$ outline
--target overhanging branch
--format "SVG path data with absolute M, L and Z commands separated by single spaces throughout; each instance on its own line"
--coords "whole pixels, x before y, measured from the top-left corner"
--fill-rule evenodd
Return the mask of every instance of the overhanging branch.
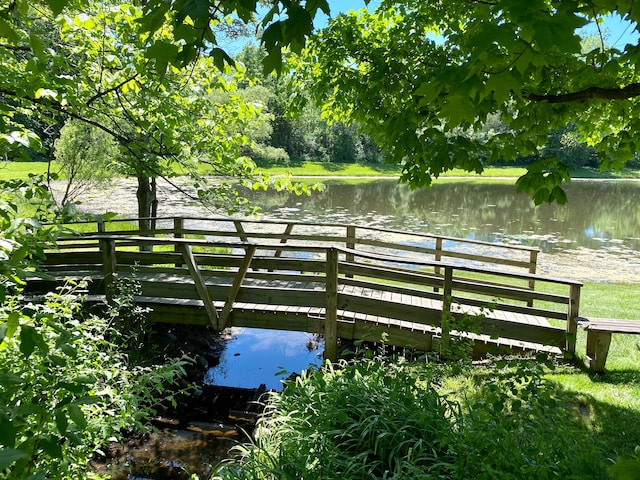
M 541 102 L 545 101 L 549 103 L 585 102 L 593 99 L 614 100 L 622 100 L 640 96 L 640 83 L 633 83 L 621 88 L 610 88 L 592 87 L 579 91 L 570 93 L 554 95 L 529 93 L 525 94 L 525 98 L 532 101 Z

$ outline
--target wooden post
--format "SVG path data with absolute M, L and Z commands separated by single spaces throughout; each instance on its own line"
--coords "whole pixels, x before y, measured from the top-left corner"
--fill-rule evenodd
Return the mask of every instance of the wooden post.
M 436 262 L 440 262 L 442 258 L 441 254 L 442 250 L 442 238 L 437 236 L 436 241 L 435 248 L 437 253 L 435 254 L 434 259 Z M 437 265 L 434 269 L 434 274 L 439 275 L 441 271 L 441 268 Z M 438 293 L 438 288 L 434 286 L 434 292 Z
M 346 232 L 346 248 L 349 249 L 354 250 L 356 245 L 356 226 L 352 225 L 348 225 Z M 355 260 L 355 257 L 353 253 L 346 253 L 346 261 L 352 264 Z M 347 275 L 347 278 L 353 278 L 353 275 Z
M 102 255 L 103 270 L 104 280 L 105 296 L 107 304 L 112 305 L 113 303 L 113 296 L 114 292 L 113 289 L 115 277 L 117 270 L 117 264 L 115 243 L 115 239 L 111 238 L 109 239 L 104 239 L 100 240 L 100 248 Z
M 239 268 L 232 285 L 226 302 L 223 308 L 220 321 L 220 326 L 219 330 L 222 330 L 226 325 L 235 301 L 252 260 L 256 250 L 256 245 L 248 245 L 245 256 Z
M 295 225 L 291 223 L 287 224 L 287 225 L 283 234 L 283 236 L 280 240 L 280 244 L 285 244 L 287 241 L 290 234 L 294 226 Z M 274 257 L 276 258 L 280 258 L 282 254 L 283 250 L 279 249 L 275 251 Z M 273 272 L 273 269 L 270 269 L 269 272 Z
M 102 234 L 106 232 L 106 228 L 105 221 L 103 220 L 98 220 L 97 223 L 97 232 Z
M 587 330 L 586 356 L 587 355 L 586 361 L 588 366 L 594 373 L 603 373 L 611 341 L 612 332 L 600 332 L 591 330 Z
M 576 341 L 578 321 L 581 289 L 581 284 L 572 284 L 570 287 L 568 314 L 566 330 L 566 334 L 565 351 L 571 354 L 575 354 Z
M 452 292 L 453 274 L 453 267 L 449 266 L 445 266 L 444 284 L 443 293 L 443 302 L 441 322 L 441 333 L 440 356 L 445 357 L 449 348 L 450 340 L 450 331 L 451 327 L 450 323 L 451 317 Z
M 294 224 L 290 223 L 286 225 L 286 227 L 282 237 L 280 240 L 280 244 L 286 244 L 290 234 L 291 234 Z M 275 252 L 274 256 L 277 258 L 281 257 L 282 253 L 282 252 L 281 248 Z
M 334 248 L 329 248 L 326 252 L 326 296 L 324 333 L 325 341 L 324 358 L 333 362 L 337 361 L 337 311 L 338 297 L 337 293 L 338 283 L 338 250 Z
M 210 324 L 217 332 L 222 330 L 220 319 L 217 311 L 210 296 L 206 285 L 197 266 L 195 259 L 189 245 L 187 244 L 179 244 L 179 248 L 181 249 L 184 261 L 194 282 L 199 295 L 203 303 Z
M 173 232 L 174 238 L 184 238 L 184 219 L 181 217 L 174 217 L 173 224 L 174 222 L 173 228 Z M 174 246 L 174 253 L 181 253 L 181 250 L 177 242 Z M 176 268 L 181 268 L 184 264 L 181 262 L 176 262 L 175 265 Z
M 529 273 L 536 274 L 537 266 L 537 262 L 538 250 L 532 250 L 530 253 L 530 262 Z M 535 280 L 529 280 L 528 286 L 531 291 L 535 291 Z M 530 299 L 527 303 L 528 307 L 533 307 L 533 299 Z

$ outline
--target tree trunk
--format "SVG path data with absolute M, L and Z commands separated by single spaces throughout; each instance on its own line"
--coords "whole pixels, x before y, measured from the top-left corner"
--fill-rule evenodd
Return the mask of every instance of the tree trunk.
M 155 178 L 140 174 L 137 176 L 138 184 L 137 194 L 138 204 L 139 230 L 151 230 L 155 228 L 155 220 L 150 219 L 157 214 L 157 186 Z M 142 245 L 141 250 L 147 251 L 151 250 L 151 245 Z

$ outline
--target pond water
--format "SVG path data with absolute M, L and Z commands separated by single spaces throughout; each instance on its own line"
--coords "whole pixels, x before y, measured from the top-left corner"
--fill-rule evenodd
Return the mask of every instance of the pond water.
M 515 241 L 523 244 L 536 246 L 548 253 L 580 248 L 640 250 L 640 181 L 626 180 L 575 180 L 565 187 L 568 197 L 567 205 L 546 205 L 535 206 L 528 195 L 516 193 L 513 180 L 440 180 L 430 188 L 412 190 L 393 179 L 376 179 L 363 181 L 325 180 L 325 191 L 302 197 L 283 192 L 243 191 L 243 195 L 262 208 L 262 215 L 271 218 L 311 221 L 342 222 L 434 233 L 493 242 Z M 81 198 L 83 210 L 98 213 L 109 211 L 136 216 L 135 187 L 132 181 L 120 181 L 103 191 L 88 193 Z M 211 216 L 210 211 L 186 197 L 167 184 L 159 182 L 159 216 L 186 215 Z
M 640 282 L 640 182 L 621 180 L 576 180 L 566 186 L 568 201 L 565 205 L 541 205 L 536 207 L 528 195 L 516 193 L 513 181 L 479 180 L 440 180 L 430 188 L 414 190 L 387 179 L 354 183 L 339 181 L 328 181 L 324 192 L 303 198 L 285 193 L 266 192 L 247 192 L 248 198 L 263 208 L 265 218 L 353 223 L 370 226 L 386 227 L 486 241 L 518 244 L 538 247 L 541 251 L 537 272 L 582 281 L 605 282 L 617 281 Z
M 353 184 L 336 181 L 327 182 L 326 192 L 303 198 L 281 193 L 248 192 L 249 198 L 263 207 L 264 216 L 309 221 L 356 222 L 365 225 L 396 228 L 494 242 L 515 242 L 539 247 L 543 252 L 551 253 L 583 247 L 593 249 L 620 249 L 639 250 L 640 243 L 640 181 L 574 181 L 566 187 L 568 199 L 567 205 L 543 205 L 535 207 L 529 196 L 515 193 L 514 182 L 442 181 L 427 189 L 412 190 L 392 180 L 376 180 L 363 183 Z
M 302 370 L 312 365 L 321 365 L 323 361 L 323 343 L 321 338 L 305 332 L 299 332 L 242 328 L 232 328 L 231 333 L 231 339 L 226 343 L 226 347 L 221 356 L 219 365 L 209 369 L 204 379 L 205 384 L 243 388 L 256 388 L 263 383 L 267 389 L 276 390 L 282 390 L 283 385 L 282 381 L 293 373 L 300 374 Z

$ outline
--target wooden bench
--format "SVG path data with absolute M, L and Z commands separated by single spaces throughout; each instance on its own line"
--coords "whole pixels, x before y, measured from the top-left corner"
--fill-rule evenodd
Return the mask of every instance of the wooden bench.
M 588 367 L 593 371 L 599 373 L 603 373 L 611 341 L 611 336 L 613 333 L 634 334 L 640 334 L 640 321 L 633 320 L 606 318 L 590 318 L 578 317 L 578 325 L 587 332 L 586 355 L 586 362 Z

